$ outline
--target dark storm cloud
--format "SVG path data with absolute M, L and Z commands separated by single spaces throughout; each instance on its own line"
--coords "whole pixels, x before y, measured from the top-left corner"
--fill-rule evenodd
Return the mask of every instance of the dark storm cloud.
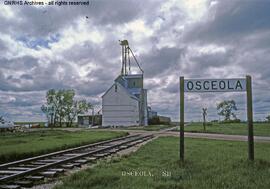
M 145 75 L 150 78 L 153 77 L 157 76 L 162 73 L 169 69 L 173 69 L 174 66 L 177 66 L 177 64 L 180 58 L 181 58 L 181 54 L 183 54 L 183 49 L 173 48 L 165 47 L 163 48 L 154 50 L 144 55 L 143 54 L 141 58 L 144 62 L 144 67 Z
M 194 50 L 190 49 L 189 51 L 184 54 L 186 54 L 185 59 L 182 59 L 181 65 L 181 69 L 180 69 L 182 74 L 185 75 L 190 78 L 193 77 L 193 78 L 210 77 L 210 75 L 215 73 L 210 73 L 209 70 L 211 68 L 223 70 L 223 68 L 225 72 L 225 67 L 233 67 L 235 64 L 235 56 L 238 56 L 237 55 L 234 49 L 229 49 L 225 51 L 209 52 L 205 53 L 197 52 Z M 187 61 L 189 62 L 184 62 Z
M 5 17 L 0 15 L 1 20 L 0 24 L 1 30 L 7 33 L 10 33 L 16 36 L 39 37 L 45 37 L 58 32 L 58 31 L 63 29 L 67 26 L 73 25 L 79 20 L 88 20 L 96 25 L 111 25 L 116 26 L 116 25 L 128 22 L 134 19 L 140 15 L 146 3 L 134 0 L 130 1 L 122 0 L 115 1 L 93 0 L 89 6 L 68 6 L 62 7 L 54 6 L 50 6 L 39 8 L 32 6 L 28 6 L 18 7 L 13 10 L 16 16 L 17 17 Z
M 144 9 L 144 5 L 149 6 L 145 3 L 141 1 L 131 0 L 132 1 L 120 0 L 116 1 L 94 0 L 91 4 L 91 11 L 89 11 L 89 15 L 93 18 L 94 18 L 94 23 L 100 25 L 113 25 L 115 26 L 119 24 L 129 22 L 129 21 L 134 19 L 140 15 Z
M 220 1 L 209 10 L 203 20 L 187 27 L 187 29 L 184 33 L 184 40 L 186 44 L 191 44 L 194 46 L 215 45 L 224 47 L 227 51 L 222 53 L 198 54 L 189 52 L 189 59 L 192 63 L 184 70 L 187 72 L 192 72 L 193 76 L 196 72 L 198 77 L 202 77 L 211 68 L 217 68 L 224 71 L 226 74 L 226 70 L 238 67 L 241 69 L 233 74 L 236 76 L 241 76 L 249 74 L 253 77 L 254 89 L 254 114 L 255 118 L 262 119 L 267 113 L 266 111 L 262 112 L 260 108 L 266 104 L 270 107 L 268 102 L 269 98 L 266 91 L 269 90 L 270 77 L 269 76 L 270 70 L 268 65 L 270 52 L 269 45 L 270 14 L 269 10 L 270 6 L 270 1 L 243 1 Z M 237 104 L 241 107 L 245 107 L 245 100 L 237 97 L 231 97 L 239 100 Z M 218 77 L 219 72 L 215 73 Z M 245 115 L 244 110 L 241 114 Z M 212 70 L 211 74 L 215 75 Z
M 270 30 L 266 31 L 259 32 L 253 35 L 251 35 L 248 37 L 247 37 L 244 39 L 242 44 L 244 44 L 245 48 L 248 49 L 267 50 L 265 49 L 269 50 L 270 46 Z
M 103 45 L 96 45 L 88 41 L 82 44 L 78 44 L 63 52 L 63 55 L 66 61 L 69 61 L 79 66 L 86 66 L 85 71 L 89 71 L 85 77 L 86 81 L 82 81 L 78 78 L 80 78 L 80 73 L 74 76 L 74 78 L 69 82 L 68 86 L 75 88 L 78 93 L 82 95 L 88 95 L 93 96 L 98 95 L 104 92 L 112 85 L 113 81 L 120 73 L 121 62 L 120 59 L 120 47 L 117 40 L 113 41 L 109 40 L 110 41 L 105 41 Z M 91 67 L 87 70 L 87 64 L 88 66 L 91 62 Z M 76 51 L 72 50 L 76 48 Z
M 15 71 L 18 70 L 22 70 L 26 71 L 36 66 L 38 66 L 38 59 L 33 57 L 29 55 L 25 56 L 19 57 L 18 58 L 14 58 L 10 59 L 3 57 L 0 56 L 0 63 L 2 70 L 3 68 L 13 70 Z
M 6 17 L 6 15 L 4 14 L 0 14 L 0 20 L 1 20 L 0 24 L 1 32 L 5 33 L 9 33 L 14 32 L 14 25 L 15 25 L 19 24 L 19 20 L 15 17 Z M 16 12 L 15 10 L 12 11 Z M 0 6 L 2 3 L 1 1 L 1 3 Z
M 0 39 L 0 53 L 4 53 L 7 49 L 7 47 L 4 42 L 4 41 Z
M 72 47 L 68 49 L 63 52 L 62 53 L 66 60 L 70 60 L 76 62 L 76 64 L 84 64 L 86 63 L 80 60 L 88 59 L 86 60 L 91 61 L 95 60 L 96 55 L 98 58 L 100 55 L 98 50 L 96 50 L 100 47 L 94 45 L 94 44 L 89 41 L 85 41 L 84 43 L 78 44 L 73 45 Z M 75 50 L 70 50 L 72 49 L 77 49 Z
M 86 41 L 82 43 L 76 44 L 75 44 L 71 47 L 70 48 L 63 51 L 62 54 L 65 60 L 74 62 L 76 64 L 80 65 L 84 65 L 89 63 L 92 62 L 99 66 L 106 66 L 112 63 L 112 60 L 114 60 L 119 57 L 119 62 L 120 60 L 120 53 L 121 51 L 120 46 L 118 43 L 118 39 L 114 39 L 114 41 L 104 41 L 102 45 L 98 44 L 94 44 L 94 43 L 90 41 Z
M 0 79 L 1 83 L 0 88 L 2 88 L 2 90 L 7 90 L 5 89 L 9 88 L 9 86 L 4 75 L 2 71 L 0 69 Z
M 51 62 L 48 67 L 44 67 L 40 64 L 37 64 L 35 59 L 27 57 L 24 58 L 19 58 L 19 60 L 15 59 L 14 61 L 8 62 L 11 64 L 6 65 L 6 63 L 0 62 L 0 64 L 5 65 L 7 71 L 9 67 L 10 73 L 5 76 L 2 69 L 0 72 L 0 77 L 1 81 L 0 86 L 0 90 L 7 91 L 35 91 L 46 90 L 52 88 L 58 88 L 56 89 L 68 87 L 70 86 L 68 84 L 72 78 L 74 74 L 72 69 L 68 66 L 63 67 L 62 63 L 58 62 Z M 64 68 L 64 73 L 58 73 L 59 68 Z M 22 71 L 25 73 L 21 75 L 18 74 L 18 70 Z
M 171 82 L 165 89 L 162 90 L 166 90 L 164 91 L 171 93 L 178 93 L 179 92 L 178 81 L 177 79 L 175 82 Z
M 22 120 L 20 121 L 34 120 L 39 121 L 37 120 L 42 120 L 45 118 L 42 114 L 40 107 L 45 97 L 45 91 L 37 92 L 12 92 L 0 91 L 0 115 L 7 119 L 14 121 L 17 120 L 17 121 Z M 24 112 L 24 114 L 21 113 Z
M 34 69 L 33 68 L 33 73 L 35 76 L 35 78 L 33 86 L 34 87 L 38 90 L 44 90 L 54 88 L 58 89 L 65 88 L 70 88 L 70 85 L 76 76 L 77 75 L 72 67 L 64 62 L 51 62 L 48 67 L 44 68 L 41 66 Z
M 185 34 L 186 40 L 196 41 L 206 43 L 212 42 L 219 43 L 226 43 L 230 42 L 233 43 L 238 42 L 241 38 L 251 34 L 263 31 L 268 31 L 270 26 L 270 11 L 269 13 L 270 6 L 270 2 L 262 0 L 258 1 L 250 0 L 245 1 L 241 0 L 236 0 L 234 1 L 220 1 L 210 9 L 208 13 L 208 17 L 203 21 L 191 26 Z
M 83 95 L 90 96 L 95 96 L 103 94 L 112 84 L 112 81 L 101 81 L 97 80 L 96 81 L 80 82 L 82 83 L 74 88 L 77 88 L 78 92 Z
M 59 11 L 55 8 L 51 7 L 49 12 L 45 9 L 39 9 L 32 6 L 26 6 L 14 8 L 14 6 L 12 10 L 15 16 L 9 17 L 2 16 L 0 24 L 1 30 L 3 32 L 11 34 L 15 36 L 39 37 L 46 37 L 49 33 L 53 33 L 57 31 L 67 24 L 68 22 L 72 21 L 72 16 L 67 14 L 63 17 L 62 13 L 65 14 L 65 12 Z M 70 20 L 65 18 L 70 17 Z
M 257 79 L 268 80 L 266 81 L 270 82 L 270 76 L 269 78 L 270 69 L 269 62 L 270 54 L 270 50 L 262 51 L 257 51 L 254 49 L 252 53 L 248 51 L 244 52 L 242 52 L 245 56 L 240 59 L 240 63 L 238 64 L 242 64 L 247 72 L 257 74 L 259 78 Z
M 66 27 L 66 26 L 74 24 L 78 19 L 85 19 L 85 15 L 83 18 L 80 17 L 86 13 L 84 12 L 90 12 L 90 7 L 81 7 L 77 8 L 68 6 L 64 8 L 62 7 L 55 7 L 57 6 L 52 7 L 36 8 L 33 6 L 22 6 L 24 7 L 18 8 L 14 11 L 20 19 L 14 18 L 9 18 L 9 22 L 13 21 L 16 23 L 7 25 L 5 30 L 11 33 L 16 36 L 39 37 L 45 37 L 50 35 L 48 34 L 54 34 Z
M 120 75 L 120 70 L 121 69 L 117 69 L 113 67 L 109 67 L 105 69 L 103 68 L 99 68 L 92 71 L 87 75 L 87 78 L 92 79 L 99 80 L 103 82 L 109 81 L 111 83 L 118 75 L 119 73 Z M 120 68 L 120 66 L 118 67 Z
M 20 79 L 33 80 L 33 77 L 32 76 L 27 74 L 24 74 L 20 76 Z
M 201 55 L 196 54 L 190 57 L 190 60 L 195 63 L 196 63 L 196 68 L 201 71 L 204 69 L 206 69 L 212 66 L 216 67 L 220 67 L 224 66 L 224 63 L 229 63 L 232 61 L 229 59 L 233 58 L 233 51 L 229 52 L 217 52 L 209 54 L 199 54 Z

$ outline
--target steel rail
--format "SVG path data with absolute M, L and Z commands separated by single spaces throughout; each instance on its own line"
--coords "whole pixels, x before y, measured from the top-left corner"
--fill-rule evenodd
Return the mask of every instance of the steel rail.
M 114 139 L 103 141 L 91 144 L 81 146 L 73 148 L 71 148 L 64 150 L 59 151 L 34 157 L 29 158 L 20 160 L 7 163 L 3 164 L 0 165 L 0 169 L 6 168 L 7 167 L 17 165 L 22 163 L 26 163 L 32 161 L 41 159 L 51 157 L 56 155 L 60 155 L 69 152 L 80 150 L 87 148 L 94 147 L 98 145 L 108 144 L 106 143 L 108 143 L 117 141 L 130 138 L 139 136 L 139 134 L 135 135 L 131 135 Z
M 36 173 L 58 165 L 72 161 L 78 159 L 88 156 L 92 155 L 97 154 L 104 151 L 119 147 L 120 146 L 130 143 L 147 138 L 151 138 L 154 136 L 152 135 L 144 135 L 146 136 L 137 137 L 137 138 L 122 142 L 118 144 L 113 145 L 108 147 L 106 147 L 92 151 L 88 152 L 68 158 L 51 163 L 47 164 L 34 168 L 24 171 L 14 174 L 10 175 L 0 178 L 0 183 L 5 183 L 15 179 L 20 178 L 27 175 L 31 175 Z

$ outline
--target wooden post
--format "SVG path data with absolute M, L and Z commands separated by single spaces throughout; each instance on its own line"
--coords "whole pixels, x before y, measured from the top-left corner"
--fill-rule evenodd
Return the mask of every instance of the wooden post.
M 206 118 L 207 112 L 207 108 L 202 108 L 203 114 L 203 128 L 205 132 L 206 130 Z
M 184 77 L 180 77 L 180 160 L 183 161 L 184 161 Z
M 248 126 L 248 154 L 249 160 L 253 161 L 254 159 L 254 144 L 253 127 L 253 116 L 252 99 L 252 87 L 251 76 L 246 76 L 246 81 L 247 99 L 247 116 L 248 122 L 247 120 Z

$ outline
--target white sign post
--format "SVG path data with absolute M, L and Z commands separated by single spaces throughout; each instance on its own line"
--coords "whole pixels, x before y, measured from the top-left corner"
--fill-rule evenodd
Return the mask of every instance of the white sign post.
M 248 149 L 249 159 L 254 161 L 254 147 L 253 126 L 253 122 L 252 99 L 252 94 L 251 77 L 246 75 L 246 78 L 232 79 L 184 79 L 184 77 L 180 77 L 180 160 L 184 161 L 184 92 L 242 92 L 247 91 L 247 107 L 248 127 L 248 144 L 249 148 Z

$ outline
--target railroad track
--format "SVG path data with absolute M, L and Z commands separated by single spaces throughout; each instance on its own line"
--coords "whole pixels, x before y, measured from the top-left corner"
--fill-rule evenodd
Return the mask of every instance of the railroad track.
M 23 187 L 32 187 L 35 183 L 39 183 L 46 178 L 53 178 L 62 173 L 66 170 L 81 166 L 81 165 L 89 162 L 93 162 L 98 159 L 105 157 L 143 142 L 152 138 L 153 138 L 153 135 L 132 135 L 128 136 L 105 141 L 73 148 L 52 153 L 34 157 L 12 162 L 3 164 L 0 165 L 0 188 L 5 189 L 15 189 Z

